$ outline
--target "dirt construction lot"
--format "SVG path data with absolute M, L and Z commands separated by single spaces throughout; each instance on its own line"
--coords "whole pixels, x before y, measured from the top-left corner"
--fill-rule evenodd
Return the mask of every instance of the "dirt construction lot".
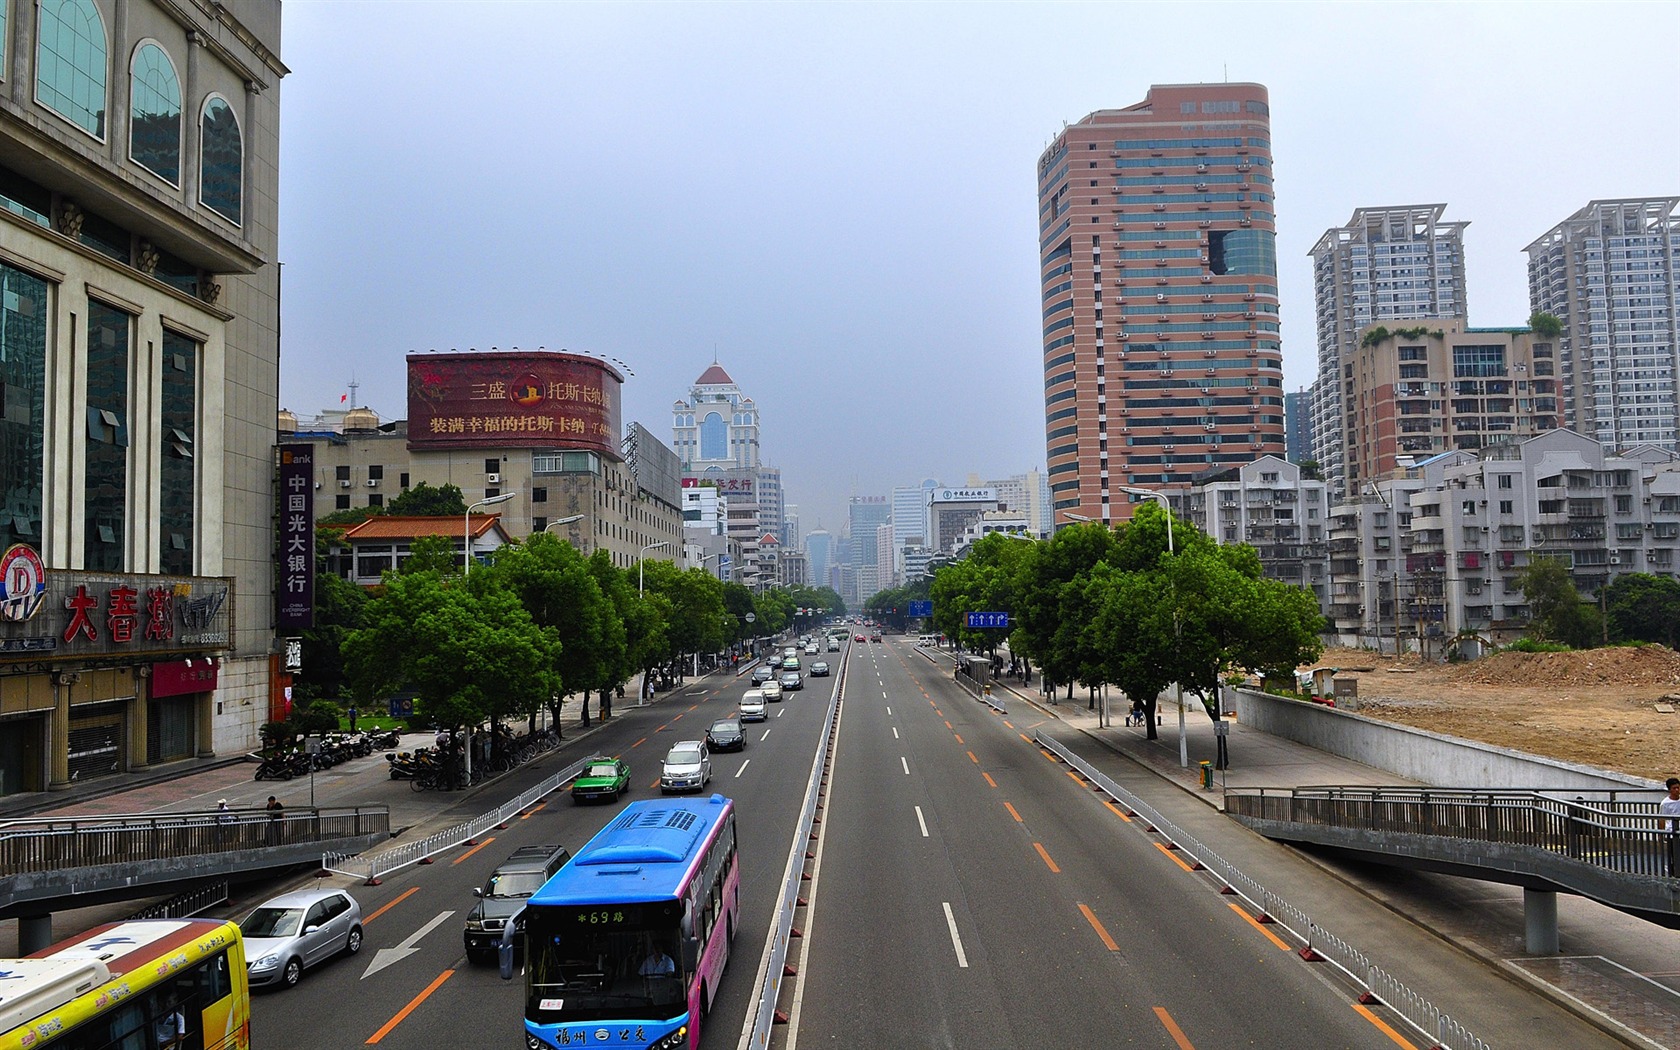
M 1422 662 L 1416 657 L 1381 656 L 1368 650 L 1329 649 L 1313 667 L 1341 668 L 1337 676 L 1358 679 L 1358 712 L 1365 716 L 1536 754 L 1658 780 L 1680 773 L 1680 654 L 1661 645 L 1636 648 L 1608 648 L 1565 653 L 1502 653 L 1474 662 L 1448 665 Z

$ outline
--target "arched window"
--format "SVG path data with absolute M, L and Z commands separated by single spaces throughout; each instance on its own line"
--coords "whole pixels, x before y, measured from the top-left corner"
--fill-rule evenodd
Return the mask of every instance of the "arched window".
M 706 415 L 700 425 L 701 460 L 721 460 L 729 457 L 728 444 L 728 426 L 720 413 L 712 412 Z
M 102 141 L 105 136 L 107 69 L 107 50 L 104 23 L 91 0 L 40 0 L 36 65 L 36 95 L 39 102 Z
M 155 43 L 146 42 L 136 49 L 131 67 L 131 97 L 130 156 L 136 162 L 173 185 L 180 185 L 181 127 L 182 102 L 178 77 L 166 52 Z
M 200 202 L 236 224 L 241 223 L 242 175 L 242 145 L 240 129 L 232 108 L 221 96 L 211 96 L 205 102 L 201 117 L 201 157 Z

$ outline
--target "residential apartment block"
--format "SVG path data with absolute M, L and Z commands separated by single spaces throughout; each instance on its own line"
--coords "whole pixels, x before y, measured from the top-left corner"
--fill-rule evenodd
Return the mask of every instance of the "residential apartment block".
M 1362 332 L 1374 323 L 1400 319 L 1443 319 L 1467 317 L 1463 232 L 1468 222 L 1443 222 L 1444 204 L 1356 209 L 1346 225 L 1327 230 L 1311 251 L 1314 274 L 1318 371 L 1312 390 L 1312 457 L 1338 493 L 1351 492 L 1345 474 L 1356 443 L 1347 409 L 1352 402 L 1351 357 L 1359 347 Z
M 1218 543 L 1247 543 L 1256 548 L 1265 576 L 1313 591 L 1322 610 L 1329 601 L 1327 574 L 1329 518 L 1328 485 L 1324 481 L 1306 477 L 1299 466 L 1272 454 L 1246 464 L 1200 475 L 1186 502 L 1186 517 Z
M 1680 449 L 1680 387 L 1676 385 L 1680 351 L 1680 317 L 1675 298 L 1680 295 L 1680 197 L 1594 200 L 1527 246 L 1531 308 L 1554 315 L 1562 322 L 1560 362 L 1564 426 L 1618 449 L 1652 442 L 1670 450 Z
M 1151 486 L 1187 491 L 1195 473 L 1282 452 L 1284 423 L 1269 112 L 1266 89 L 1256 83 L 1152 86 L 1144 100 L 1126 108 L 1097 111 L 1059 132 L 1037 163 L 1048 482 L 1059 526 L 1071 515 L 1108 522 L 1126 518 L 1130 501 L 1118 486 Z

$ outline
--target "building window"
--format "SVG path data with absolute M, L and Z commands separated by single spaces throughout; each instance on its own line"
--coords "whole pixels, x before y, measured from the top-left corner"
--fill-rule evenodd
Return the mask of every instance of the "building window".
M 187 576 L 194 572 L 194 544 L 196 517 L 196 474 L 195 463 L 197 364 L 200 354 L 198 344 L 186 337 L 165 329 L 162 341 L 161 425 L 163 440 L 160 471 L 160 572 Z
M 172 63 L 163 49 L 155 43 L 146 42 L 136 50 L 131 68 L 130 115 L 130 156 L 134 161 L 172 185 L 179 185 L 182 104 L 179 81 Z
M 547 489 L 543 486 L 533 486 L 531 493 L 531 503 L 547 503 Z
M 378 464 L 372 464 L 367 467 L 369 480 L 383 480 L 383 466 Z
M 500 461 L 496 458 L 488 458 L 484 460 L 484 472 L 488 474 L 499 473 Z
M 335 467 L 335 480 L 342 482 L 347 482 L 351 480 L 351 468 L 347 465 L 339 465 Z
M 0 550 L 20 542 L 39 548 L 42 544 L 41 521 L 45 470 L 44 409 L 47 346 L 48 286 L 43 280 L 0 263 Z
M 368 506 L 371 508 L 383 508 L 384 504 L 384 495 L 376 493 L 368 495 Z
M 410 475 L 406 472 L 402 472 L 399 476 L 399 486 L 406 491 L 410 486 Z
M 88 304 L 87 382 L 83 568 L 92 571 L 125 571 L 124 559 L 129 437 L 129 382 L 132 317 L 120 311 L 91 299 Z
M 232 107 L 221 96 L 212 96 L 206 100 L 201 116 L 201 172 L 200 201 L 207 207 L 237 225 L 241 223 L 242 188 L 242 141 L 240 129 Z
M 103 20 L 91 0 L 40 0 L 36 63 L 36 100 L 102 142 L 105 137 L 107 49 Z
M 347 510 L 351 509 L 351 503 L 350 496 L 341 494 L 335 497 L 335 510 Z
M 729 458 L 728 449 L 728 426 L 720 413 L 713 412 L 706 415 L 700 425 L 701 460 L 721 460 Z

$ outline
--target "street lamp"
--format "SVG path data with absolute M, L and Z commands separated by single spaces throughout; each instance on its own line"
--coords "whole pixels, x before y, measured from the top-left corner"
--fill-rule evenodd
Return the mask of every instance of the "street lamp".
M 1174 545 L 1172 527 L 1172 510 L 1167 496 L 1156 490 L 1123 486 L 1116 487 L 1127 494 L 1159 501 L 1166 515 L 1167 525 L 1167 540 L 1169 557 L 1174 556 Z M 1188 768 L 1188 760 L 1185 715 L 1182 699 L 1182 683 L 1175 680 L 1175 695 L 1178 712 L 1178 737 L 1180 762 L 1181 768 Z M 1175 639 L 1180 635 L 1179 613 L 1175 593 L 1174 604 Z
M 470 521 L 472 510 L 479 507 L 484 507 L 499 504 L 507 501 L 518 495 L 517 490 L 495 495 L 469 505 L 466 512 L 464 527 L 463 576 L 470 572 L 471 558 L 471 526 Z
M 580 513 L 555 520 L 549 523 L 545 526 L 543 531 L 547 532 L 551 531 L 558 526 L 568 525 L 580 521 L 586 516 Z
M 669 545 L 669 541 L 661 541 L 656 543 L 642 546 L 639 552 L 637 561 L 638 569 L 638 592 L 639 596 L 645 593 L 643 558 L 648 551 L 665 547 Z

